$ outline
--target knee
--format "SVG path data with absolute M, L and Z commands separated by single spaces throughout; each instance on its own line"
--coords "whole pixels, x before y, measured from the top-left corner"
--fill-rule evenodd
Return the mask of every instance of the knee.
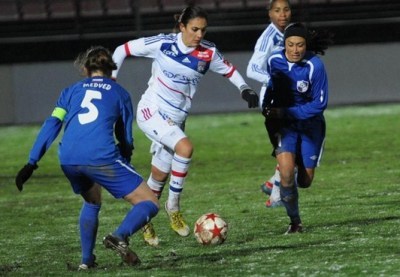
M 307 188 L 311 186 L 313 180 L 312 176 L 308 175 L 298 175 L 297 178 L 296 182 L 298 187 L 303 188 Z
M 102 205 L 101 199 L 94 199 L 92 200 L 88 200 L 90 201 L 85 200 L 85 202 L 90 204 L 93 205 L 101 206 L 101 203 Z
M 191 157 L 193 153 L 193 146 L 191 142 L 188 138 L 183 138 L 176 144 L 175 149 L 175 153 L 183 157 L 187 158 L 191 158 Z
M 301 188 L 306 188 L 310 187 L 313 181 L 314 175 L 314 170 L 312 169 L 305 169 L 299 168 L 296 180 L 297 186 Z
M 155 194 L 154 195 L 154 199 L 153 196 L 150 200 L 149 198 L 150 203 L 151 201 L 156 208 L 158 210 L 154 213 L 157 214 L 160 207 L 159 199 L 157 198 Z
M 100 185 L 96 184 L 94 184 L 90 189 L 84 192 L 80 192 L 82 197 L 85 201 L 86 202 L 93 205 L 100 205 L 102 204 L 101 189 Z
M 283 187 L 293 187 L 294 185 L 294 181 L 295 175 L 294 177 L 294 172 L 280 171 L 281 183 Z

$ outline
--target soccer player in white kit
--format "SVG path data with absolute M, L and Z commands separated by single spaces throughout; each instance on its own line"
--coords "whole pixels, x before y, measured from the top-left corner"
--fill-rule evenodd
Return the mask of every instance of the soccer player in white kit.
M 127 56 L 147 57 L 153 59 L 152 68 L 152 75 L 148 82 L 148 87 L 138 104 L 137 113 L 137 122 L 139 127 L 148 137 L 151 141 L 152 165 L 151 173 L 148 179 L 148 184 L 159 199 L 169 176 L 170 176 L 168 199 L 165 204 L 165 209 L 170 219 L 171 228 L 182 237 L 190 235 L 190 229 L 183 218 L 180 207 L 180 198 L 191 161 L 193 150 L 193 144 L 184 132 L 184 124 L 191 107 L 191 103 L 200 81 L 207 71 L 211 70 L 228 78 L 232 84 L 238 88 L 243 99 L 247 101 L 249 109 L 257 107 L 259 101 L 258 96 L 246 83 L 234 66 L 226 60 L 213 43 L 203 39 L 206 32 L 208 22 L 206 13 L 202 8 L 190 6 L 184 9 L 176 18 L 178 33 L 163 34 L 131 40 L 117 47 L 114 52 L 113 58 L 119 68 L 113 72 L 113 79 L 117 78 L 118 70 Z M 152 224 L 150 223 L 143 228 L 145 241 L 150 245 L 154 246 L 158 245 L 159 241 Z
M 290 23 L 291 17 L 291 11 L 290 2 L 287 0 L 269 0 L 268 11 L 268 15 L 271 22 L 258 39 L 255 46 L 253 54 L 248 64 L 247 71 L 247 77 L 251 78 L 264 84 L 268 83 L 270 77 L 267 71 L 267 59 L 274 50 L 284 49 L 284 44 L 283 35 L 285 27 Z M 261 186 L 262 191 L 271 196 L 269 198 L 265 203 L 266 207 L 275 207 L 282 206 L 279 189 L 280 179 L 279 167 L 276 166 L 274 175 L 268 180 L 264 182 Z M 263 99 L 265 92 L 265 86 L 261 88 L 260 99 Z

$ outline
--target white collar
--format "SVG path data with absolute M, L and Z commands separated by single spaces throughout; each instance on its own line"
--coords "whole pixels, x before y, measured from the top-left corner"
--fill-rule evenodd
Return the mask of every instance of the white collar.
M 284 32 L 280 31 L 280 30 L 275 24 L 271 22 L 272 27 L 280 34 L 283 36 L 284 36 Z

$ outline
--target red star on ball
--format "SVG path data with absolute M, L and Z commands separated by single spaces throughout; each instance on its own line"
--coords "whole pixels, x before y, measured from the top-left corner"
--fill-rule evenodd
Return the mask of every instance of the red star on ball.
M 206 215 L 206 219 L 204 220 L 211 219 L 214 221 L 216 217 L 217 218 L 219 216 L 213 213 L 210 213 Z
M 212 233 L 213 234 L 213 238 L 218 237 L 220 237 L 221 236 L 221 232 L 224 227 L 223 225 L 221 228 L 217 228 L 219 227 L 215 224 L 214 223 L 214 228 L 211 230 L 210 230 Z
M 196 223 L 195 228 L 195 233 L 201 233 L 203 230 L 203 228 L 201 224 Z

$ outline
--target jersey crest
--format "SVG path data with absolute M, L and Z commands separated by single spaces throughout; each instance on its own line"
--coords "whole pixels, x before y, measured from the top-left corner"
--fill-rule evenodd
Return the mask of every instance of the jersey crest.
M 204 61 L 198 61 L 197 70 L 197 71 L 201 73 L 205 73 L 207 71 L 208 67 L 206 62 Z
M 309 86 L 309 82 L 304 80 L 299 80 L 301 81 L 297 81 L 297 91 L 301 93 L 303 93 L 307 92 Z

